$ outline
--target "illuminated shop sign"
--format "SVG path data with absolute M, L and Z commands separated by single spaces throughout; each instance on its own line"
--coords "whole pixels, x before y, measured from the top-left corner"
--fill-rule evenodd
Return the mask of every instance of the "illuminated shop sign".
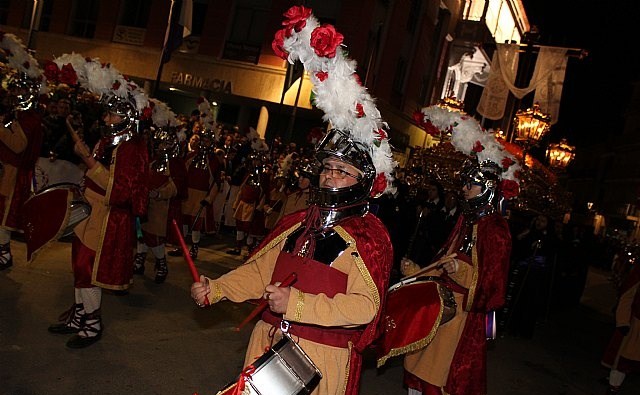
M 171 83 L 216 92 L 232 94 L 231 81 L 227 81 L 213 78 L 208 78 L 193 74 L 180 72 L 171 72 Z

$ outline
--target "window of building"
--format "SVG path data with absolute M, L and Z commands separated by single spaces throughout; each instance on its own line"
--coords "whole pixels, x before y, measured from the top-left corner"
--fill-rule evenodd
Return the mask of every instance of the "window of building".
M 5 25 L 7 24 L 7 18 L 10 5 L 10 0 L 0 0 L 0 24 Z
M 72 10 L 68 33 L 73 36 L 89 38 L 93 38 L 95 33 L 96 24 L 99 12 L 99 0 L 74 0 L 72 6 Z
M 271 0 L 237 0 L 235 8 L 231 31 L 224 48 L 223 58 L 248 62 L 257 63 L 259 58 L 260 52 L 264 39 L 265 32 L 271 8 Z
M 205 24 L 205 20 L 207 12 L 208 2 L 207 0 L 193 0 L 193 6 L 192 29 L 191 35 L 196 36 L 201 36 Z
M 40 21 L 39 31 L 48 32 L 50 28 L 50 24 L 53 10 L 53 0 L 44 0 L 41 12 Z
M 146 28 L 151 7 L 152 0 L 123 0 L 120 6 L 120 9 L 118 21 L 118 25 L 141 28 Z

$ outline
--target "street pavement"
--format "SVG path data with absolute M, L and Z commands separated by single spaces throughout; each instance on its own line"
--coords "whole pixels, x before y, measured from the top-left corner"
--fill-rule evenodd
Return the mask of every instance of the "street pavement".
M 101 341 L 85 349 L 74 350 L 64 347 L 69 335 L 52 335 L 46 330 L 73 302 L 70 242 L 56 242 L 32 264 L 25 263 L 25 245 L 17 239 L 11 244 L 15 262 L 12 268 L 0 273 L 0 395 L 119 394 L 213 395 L 241 372 L 251 324 L 238 333 L 232 329 L 247 316 L 254 306 L 248 303 L 236 304 L 225 302 L 203 309 L 197 308 L 189 297 L 190 273 L 183 258 L 169 258 L 169 277 L 163 285 L 153 283 L 153 260 L 149 257 L 145 276 L 136 276 L 134 286 L 126 296 L 104 292 L 102 313 L 105 330 Z M 603 395 L 606 387 L 598 381 L 609 373 L 598 362 L 612 330 L 611 308 L 614 302 L 614 294 L 605 272 L 591 268 L 581 306 L 567 311 L 552 313 L 544 323 L 538 325 L 533 340 L 502 336 L 490 343 L 488 354 L 488 394 L 495 395 L 550 394 L 555 395 Z M 401 357 L 393 359 L 377 371 L 372 355 L 366 354 L 361 393 L 366 395 L 403 394 Z M 231 234 L 205 237 L 196 264 L 200 272 L 211 277 L 217 277 L 242 263 L 242 258 L 224 253 L 234 243 Z M 623 388 L 622 395 L 640 395 L 640 378 L 630 375 Z

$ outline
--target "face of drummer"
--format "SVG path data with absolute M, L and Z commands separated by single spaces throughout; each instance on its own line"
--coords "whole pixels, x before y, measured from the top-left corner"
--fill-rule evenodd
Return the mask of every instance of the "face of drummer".
M 122 122 L 123 118 L 119 115 L 109 112 L 107 112 L 103 117 L 103 121 L 108 125 L 116 125 Z
M 465 183 L 462 188 L 463 195 L 465 199 L 465 200 L 469 200 L 479 195 L 482 191 L 482 186 L 476 184 L 470 183 Z
M 336 158 L 328 158 L 324 160 L 319 179 L 319 184 L 321 188 L 344 188 L 352 186 L 358 183 L 362 173 L 355 167 L 347 163 Z

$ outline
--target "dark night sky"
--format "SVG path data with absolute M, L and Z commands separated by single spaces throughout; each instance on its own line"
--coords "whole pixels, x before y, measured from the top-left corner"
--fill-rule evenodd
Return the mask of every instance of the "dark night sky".
M 582 60 L 569 58 L 561 105 L 559 122 L 551 129 L 550 140 L 556 141 L 563 136 L 568 138 L 570 143 L 579 147 L 590 145 L 602 138 L 602 134 L 613 137 L 620 135 L 623 125 L 623 117 L 631 92 L 631 82 L 639 80 L 640 68 L 640 39 L 639 28 L 640 2 L 632 1 L 609 2 L 598 0 L 575 1 L 563 0 L 523 0 L 530 24 L 538 26 L 541 34 L 540 44 L 576 48 L 583 48 L 589 50 L 589 56 Z

